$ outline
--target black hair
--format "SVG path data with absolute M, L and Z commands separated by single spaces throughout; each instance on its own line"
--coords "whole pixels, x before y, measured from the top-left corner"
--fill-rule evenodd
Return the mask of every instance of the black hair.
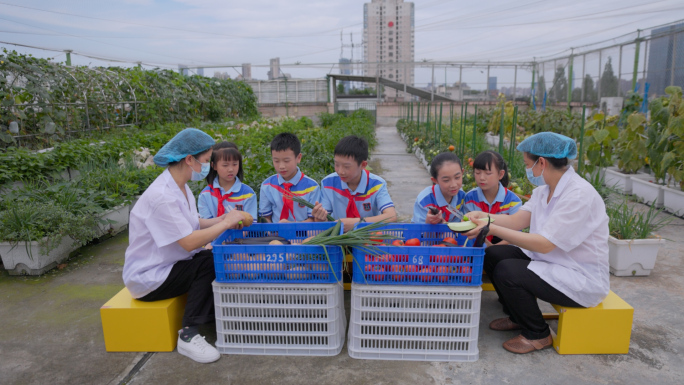
M 338 155 L 346 157 L 352 157 L 359 165 L 368 159 L 368 144 L 366 140 L 360 137 L 354 135 L 350 135 L 341 139 L 336 146 L 334 150 L 334 155 Z
M 558 170 L 563 169 L 569 164 L 569 160 L 567 157 L 563 158 L 543 157 L 545 159 L 550 163 L 553 168 Z M 535 162 L 541 157 L 536 155 L 526 152 L 527 156 L 534 162 Z
M 271 151 L 280 151 L 293 150 L 295 157 L 299 155 L 301 151 L 301 144 L 298 138 L 295 134 L 287 132 L 283 132 L 275 136 L 271 143 L 270 147 Z
M 505 187 L 508 187 L 509 183 L 509 178 L 507 166 L 501 154 L 497 152 L 491 150 L 487 150 L 477 155 L 473 163 L 473 169 L 488 171 L 492 170 L 492 166 L 497 170 L 495 170 L 498 174 L 498 171 L 503 170 L 505 175 L 500 179 L 500 183 Z
M 433 158 L 430 167 L 430 173 L 433 178 L 436 179 L 438 178 L 439 168 L 440 170 L 444 163 L 449 162 L 457 163 L 462 170 L 462 165 L 460 159 L 456 154 L 449 152 L 445 152 L 439 154 Z
M 239 163 L 239 168 L 237 176 L 242 182 L 243 178 L 243 165 L 242 156 L 236 144 L 232 142 L 223 141 L 213 146 L 213 152 L 211 158 L 212 165 L 220 161 L 225 160 L 235 161 L 236 159 Z M 212 186 L 214 181 L 218 174 L 214 167 L 211 168 L 205 180 L 209 186 Z

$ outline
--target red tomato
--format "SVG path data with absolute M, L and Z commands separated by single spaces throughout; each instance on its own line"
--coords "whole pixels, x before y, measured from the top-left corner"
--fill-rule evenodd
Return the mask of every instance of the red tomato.
M 449 277 L 448 275 L 449 271 L 448 267 L 444 266 L 439 266 L 436 271 L 438 275 L 437 276 L 437 280 L 444 283 L 448 281 Z
M 379 266 L 366 265 L 365 269 L 366 275 L 366 279 L 369 280 L 384 281 L 385 277 L 384 273 L 385 271 L 383 267 Z
M 391 271 L 394 273 L 402 273 L 403 271 L 403 269 L 401 265 L 395 265 L 391 266 Z M 392 276 L 392 278 L 396 281 L 403 281 L 404 277 L 404 275 L 400 274 L 397 274 Z
M 365 255 L 365 262 L 375 262 L 376 258 L 374 255 Z
M 399 239 L 392 241 L 392 246 L 404 246 L 404 241 Z
M 462 282 L 467 283 L 473 282 L 472 281 L 472 271 L 473 271 L 472 267 L 466 266 L 462 266 L 459 268 L 459 272 L 464 275 L 461 278 Z
M 420 246 L 420 240 L 416 238 L 412 238 L 405 241 L 405 245 L 408 246 Z
M 403 270 L 407 273 L 418 273 L 420 270 L 419 266 L 415 265 L 406 265 Z M 409 281 L 413 281 L 414 282 L 418 280 L 418 275 L 408 274 L 404 277 Z
M 452 237 L 447 237 L 443 239 L 443 243 L 444 242 L 450 243 L 454 245 L 458 245 L 457 240 Z
M 380 236 L 384 234 L 381 231 L 371 232 L 371 236 Z M 383 239 L 377 238 L 371 238 L 371 241 L 379 243 L 382 243 L 383 241 Z
M 432 268 L 430 267 L 425 267 L 420 270 L 420 274 L 421 273 L 425 274 L 421 276 L 421 278 L 424 282 L 428 282 L 432 280 L 433 278 L 434 272 Z

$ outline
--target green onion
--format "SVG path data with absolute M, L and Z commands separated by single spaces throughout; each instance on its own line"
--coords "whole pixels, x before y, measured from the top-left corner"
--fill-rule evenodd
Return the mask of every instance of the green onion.
M 313 204 L 306 200 L 286 190 L 283 196 L 287 199 L 288 199 L 312 209 L 314 208 L 314 204 Z M 335 221 L 335 220 L 332 216 L 328 214 L 327 217 L 328 221 Z

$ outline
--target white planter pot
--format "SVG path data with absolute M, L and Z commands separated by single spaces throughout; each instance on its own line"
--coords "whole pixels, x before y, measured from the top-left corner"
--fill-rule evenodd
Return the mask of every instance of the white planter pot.
M 488 132 L 488 133 L 485 134 L 485 139 L 487 144 L 488 144 L 495 147 L 499 145 L 499 135 L 494 135 Z
M 125 229 L 129 222 L 129 217 L 131 204 L 118 206 L 104 213 L 100 218 L 106 221 L 113 221 L 110 223 L 98 224 L 98 236 L 109 234 L 113 235 L 118 233 Z
M 609 260 L 610 272 L 616 276 L 648 276 L 654 267 L 659 247 L 666 242 L 661 238 L 626 240 L 619 240 L 611 236 L 608 241 L 609 245 Z
M 653 183 L 647 180 L 643 180 L 635 177 L 632 181 L 632 193 L 645 201 L 645 203 L 654 204 L 656 208 L 662 207 L 664 198 L 663 186 Z
M 13 248 L 11 244 L 6 242 L 0 243 L 0 256 L 3 262 L 4 267 L 10 275 L 40 275 L 50 270 L 55 267 L 60 263 L 66 260 L 71 252 L 78 248 L 73 240 L 69 237 L 63 237 L 61 241 L 57 247 L 51 250 L 46 254 L 42 254 L 39 247 L 38 242 L 34 241 L 27 244 L 27 242 L 20 242 Z
M 644 174 L 640 173 L 634 174 L 624 174 L 620 172 L 616 167 L 609 167 L 605 169 L 605 185 L 609 187 L 613 187 L 627 194 L 632 194 L 632 179 L 642 179 L 646 180 L 652 177 L 648 174 Z
M 684 191 L 680 191 L 682 190 L 662 186 L 663 196 L 663 204 L 666 210 L 680 216 L 684 215 Z

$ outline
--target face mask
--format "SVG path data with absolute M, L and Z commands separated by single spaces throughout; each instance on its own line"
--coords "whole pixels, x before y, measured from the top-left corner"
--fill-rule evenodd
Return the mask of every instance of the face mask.
M 205 163 L 201 163 L 197 159 L 193 157 L 194 160 L 201 164 L 201 170 L 199 173 L 192 169 L 192 173 L 191 180 L 194 181 L 200 181 L 206 178 L 210 170 L 210 164 L 209 162 Z
M 545 181 L 543 177 L 543 169 L 540 176 L 534 176 L 533 173 L 533 169 L 536 164 L 537 164 L 538 160 L 537 159 L 531 168 L 526 168 L 526 175 L 528 179 L 533 185 L 537 186 L 541 186 L 546 185 Z

